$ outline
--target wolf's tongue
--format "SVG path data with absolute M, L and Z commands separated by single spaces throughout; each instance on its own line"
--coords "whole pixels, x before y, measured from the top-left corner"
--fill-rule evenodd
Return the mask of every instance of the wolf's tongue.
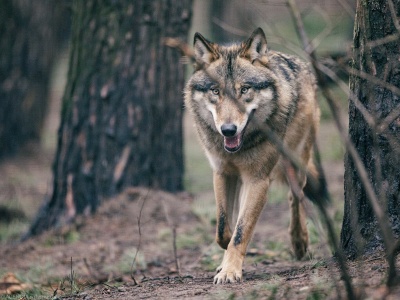
M 224 141 L 225 147 L 233 149 L 234 148 L 238 147 L 240 143 L 240 135 L 236 135 L 238 136 L 230 137 L 224 137 Z

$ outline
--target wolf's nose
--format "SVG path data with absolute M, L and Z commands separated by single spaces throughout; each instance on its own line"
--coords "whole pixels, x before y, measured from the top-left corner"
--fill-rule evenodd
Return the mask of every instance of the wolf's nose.
M 224 124 L 221 126 L 221 130 L 222 134 L 226 137 L 231 137 L 235 135 L 237 131 L 237 126 L 231 123 L 230 123 L 228 124 Z

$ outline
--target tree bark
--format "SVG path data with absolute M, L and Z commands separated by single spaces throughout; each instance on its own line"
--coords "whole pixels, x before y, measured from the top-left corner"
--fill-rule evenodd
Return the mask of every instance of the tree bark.
M 111 196 L 128 186 L 146 186 L 175 192 L 183 189 L 182 96 L 185 68 L 180 62 L 180 53 L 164 45 L 164 38 L 171 37 L 186 41 L 191 17 L 191 0 L 144 0 L 136 1 L 122 0 L 117 3 L 106 1 L 85 1 L 75 0 L 73 6 L 72 49 L 67 84 L 63 100 L 62 119 L 58 137 L 58 144 L 54 167 L 54 179 L 52 196 L 40 211 L 30 230 L 30 234 L 36 234 L 50 227 L 70 220 L 78 214 L 94 212 L 105 197 Z
M 399 45 L 400 27 L 398 22 L 400 14 L 400 0 L 370 0 L 364 1 L 358 0 L 354 32 L 353 69 L 361 75 L 352 75 L 350 79 L 350 89 L 376 121 L 377 125 L 373 129 L 369 125 L 363 115 L 355 106 L 353 102 L 349 100 L 349 135 L 357 150 L 368 173 L 368 178 L 372 184 L 394 232 L 398 236 L 400 232 L 400 190 L 399 186 L 400 170 L 400 121 L 399 114 L 400 96 L 392 87 L 400 87 L 400 49 Z M 363 184 L 355 168 L 353 159 L 347 154 L 345 161 L 345 200 L 343 224 L 341 234 L 341 246 L 349 256 L 353 257 L 379 249 L 383 246 L 382 237 L 377 221 L 366 194 Z M 385 118 L 391 118 L 387 125 Z M 397 110 L 397 115 L 392 113 Z
M 39 139 L 48 104 L 48 91 L 53 65 L 66 34 L 66 29 L 69 23 L 69 14 L 67 8 L 62 1 L 46 0 L 29 1 L 19 0 L 0 0 L 0 129 L 0 158 L 13 154 L 29 140 Z

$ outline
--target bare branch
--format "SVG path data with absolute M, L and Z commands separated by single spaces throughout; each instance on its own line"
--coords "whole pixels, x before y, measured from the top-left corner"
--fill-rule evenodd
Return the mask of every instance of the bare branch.
M 333 80 L 346 94 L 354 104 L 356 108 L 360 111 L 365 120 L 371 127 L 375 127 L 377 123 L 375 119 L 369 112 L 365 107 L 354 94 L 349 89 L 348 85 L 344 81 L 339 78 L 337 74 L 327 67 L 319 63 L 318 67 L 319 67 L 321 72 L 322 72 Z
M 393 149 L 400 149 L 400 143 L 396 137 L 390 131 L 386 131 L 388 126 L 397 119 L 400 115 L 400 104 L 390 113 L 383 120 L 379 120 L 368 111 L 355 94 L 351 91 L 346 83 L 337 76 L 337 74 L 323 64 L 319 64 L 320 71 L 333 80 L 345 93 L 362 115 L 369 126 L 378 134 L 383 134 L 387 138 Z M 332 64 L 337 62 L 332 61 L 328 61 Z
M 378 128 L 377 128 L 379 133 L 385 131 L 390 124 L 400 117 L 400 104 L 393 110 L 379 123 Z
M 387 258 L 389 265 L 389 280 L 396 277 L 396 272 L 393 251 L 393 242 L 395 239 L 385 214 L 374 191 L 371 183 L 368 178 L 368 174 L 356 149 L 346 133 L 343 123 L 340 119 L 339 108 L 337 105 L 335 100 L 327 86 L 326 82 L 320 71 L 320 65 L 313 51 L 310 55 L 310 59 L 320 84 L 323 94 L 329 105 L 337 127 L 341 137 L 345 144 L 349 154 L 353 160 L 361 181 L 367 194 L 367 198 L 370 202 L 382 233 L 383 240 L 385 245 Z M 296 28 L 306 50 L 310 43 L 304 29 L 302 21 L 294 0 L 287 0 L 296 23 Z M 373 83 L 386 87 L 393 92 L 399 93 L 400 89 L 391 85 L 386 82 L 368 74 L 359 71 L 349 70 L 352 72 L 356 73 L 359 77 L 373 81 Z M 351 284 L 347 286 L 349 298 L 354 298 L 354 293 Z
M 245 37 L 247 36 L 247 32 L 244 31 L 233 26 L 228 24 L 222 20 L 218 18 L 214 17 L 212 20 L 213 22 L 227 32 L 231 33 L 232 34 L 240 36 Z
M 367 42 L 366 45 L 367 47 L 372 48 L 376 47 L 392 42 L 396 41 L 400 39 L 400 34 L 396 34 L 398 33 L 394 34 L 388 35 L 383 38 L 382 38 L 372 41 Z
M 349 299 L 357 299 L 351 282 L 351 278 L 348 272 L 346 263 L 344 255 L 339 247 L 334 234 L 333 233 L 331 241 L 335 249 L 342 274 L 345 283 L 346 289 Z M 296 25 L 296 29 L 301 39 L 304 49 L 308 49 L 310 44 L 308 37 L 304 29 L 303 23 L 296 5 L 294 0 L 288 0 L 287 2 L 290 8 L 291 13 Z M 341 121 L 338 113 L 338 109 L 336 103 L 332 99 L 330 95 L 329 91 L 326 87 L 322 90 L 326 98 L 329 98 L 329 104 L 337 125 L 342 136 L 345 140 L 347 146 L 348 140 L 344 132 L 344 128 Z M 311 52 L 309 55 L 318 78 L 325 82 L 319 68 L 314 52 Z M 328 227 L 329 229 L 329 218 L 324 209 L 321 209 Z
M 141 207 L 139 213 L 137 224 L 138 224 L 139 238 L 138 244 L 136 248 L 136 251 L 134 257 L 132 261 L 131 268 L 131 277 L 134 282 L 134 285 L 139 285 L 134 276 L 133 271 L 134 265 L 135 265 L 138 253 L 140 251 L 141 243 L 141 236 L 142 238 L 141 229 L 141 218 L 144 206 L 148 197 L 149 193 L 150 190 L 148 189 L 146 194 L 144 198 L 143 199 Z
M 165 45 L 169 47 L 179 49 L 182 54 L 182 55 L 187 57 L 194 62 L 196 62 L 195 56 L 193 51 L 191 47 L 185 42 L 177 38 L 176 38 L 167 37 L 163 39 L 164 46 Z
M 355 12 L 353 8 L 351 6 L 348 1 L 344 0 L 338 0 L 339 3 L 350 17 L 353 18 L 354 18 Z
M 181 273 L 180 270 L 180 266 L 178 257 L 177 253 L 176 238 L 176 226 L 172 221 L 170 217 L 170 215 L 166 206 L 165 201 L 161 201 L 161 203 L 163 207 L 165 216 L 168 224 L 172 231 L 172 243 L 174 255 L 175 264 L 178 275 L 179 277 Z
M 333 27 L 332 22 L 328 16 L 327 16 L 326 12 L 322 10 L 320 6 L 315 6 L 317 11 L 323 18 L 326 24 L 326 25 L 322 31 L 310 42 L 310 46 L 314 47 L 313 48 L 313 52 L 319 46 L 324 39 L 332 33 Z
M 393 23 L 397 31 L 400 33 L 400 23 L 398 17 L 397 17 L 395 8 L 392 0 L 387 0 L 390 10 L 392 17 Z
M 344 66 L 345 70 L 350 74 L 367 80 L 372 83 L 380 86 L 390 91 L 394 94 L 398 96 L 400 96 L 400 88 L 397 87 L 393 85 L 370 74 L 355 69 L 347 66 Z

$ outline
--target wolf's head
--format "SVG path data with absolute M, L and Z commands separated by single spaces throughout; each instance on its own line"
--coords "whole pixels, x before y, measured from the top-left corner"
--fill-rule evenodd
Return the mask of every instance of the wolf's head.
M 218 45 L 209 41 L 197 32 L 194 38 L 194 50 L 196 62 L 195 71 L 188 83 L 185 90 L 186 105 L 191 109 L 195 117 L 203 124 L 210 127 L 223 136 L 224 149 L 229 152 L 237 152 L 241 147 L 246 135 L 255 130 L 256 123 L 263 123 L 276 109 L 276 76 L 268 67 L 268 51 L 266 38 L 262 29 L 258 28 L 246 42 L 225 46 Z

